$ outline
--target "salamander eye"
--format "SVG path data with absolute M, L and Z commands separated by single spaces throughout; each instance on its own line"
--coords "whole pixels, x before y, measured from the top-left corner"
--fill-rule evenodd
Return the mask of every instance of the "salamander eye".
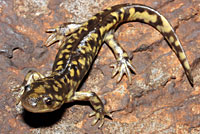
M 45 104 L 50 105 L 52 105 L 52 99 L 49 97 L 45 97 L 43 100 Z

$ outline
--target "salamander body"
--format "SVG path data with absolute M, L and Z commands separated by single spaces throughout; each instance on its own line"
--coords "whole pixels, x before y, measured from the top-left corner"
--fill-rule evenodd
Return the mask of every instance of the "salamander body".
M 103 124 L 104 120 L 104 116 L 108 114 L 105 110 L 102 102 L 95 92 L 87 91 L 89 92 L 76 91 L 80 83 L 88 71 L 100 49 L 101 45 L 105 42 L 112 50 L 116 58 L 117 62 L 113 65 L 114 69 L 112 75 L 114 76 L 118 73 L 118 80 L 119 82 L 125 73 L 131 83 L 130 69 L 135 72 L 135 69 L 130 60 L 127 53 L 114 38 L 114 31 L 123 23 L 135 21 L 143 22 L 152 26 L 162 34 L 168 42 L 170 46 L 177 56 L 180 61 L 191 84 L 193 84 L 193 80 L 191 74 L 191 69 L 181 44 L 173 29 L 167 20 L 160 13 L 153 9 L 144 5 L 126 4 L 121 4 L 108 8 L 97 14 L 87 21 L 83 23 L 65 23 L 55 28 L 46 31 L 52 34 L 47 40 L 47 46 L 48 46 L 58 41 L 60 48 L 56 56 L 51 75 L 46 77 L 39 73 L 31 70 L 26 76 L 23 85 L 22 83 L 23 93 L 21 97 L 22 106 L 27 110 L 31 112 L 37 113 L 50 112 L 60 108 L 65 103 L 76 101 L 89 101 L 93 107 L 94 111 L 91 115 L 96 117 L 92 124 L 96 124 L 100 119 L 100 128 Z

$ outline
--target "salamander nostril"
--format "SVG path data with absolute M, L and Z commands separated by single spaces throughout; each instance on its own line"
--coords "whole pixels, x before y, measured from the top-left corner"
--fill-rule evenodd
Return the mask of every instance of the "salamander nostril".
M 32 107 L 36 107 L 37 105 L 38 99 L 36 98 L 30 98 L 28 101 L 28 102 Z

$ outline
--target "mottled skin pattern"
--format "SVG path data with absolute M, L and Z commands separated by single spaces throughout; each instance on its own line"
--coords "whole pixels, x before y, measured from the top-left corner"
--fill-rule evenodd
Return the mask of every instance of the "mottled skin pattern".
M 48 77 L 43 77 L 39 72 L 30 71 L 25 78 L 24 82 L 21 87 L 23 89 L 21 98 L 21 102 L 24 108 L 29 111 L 35 113 L 50 112 L 60 108 L 62 104 L 79 100 L 80 101 L 89 101 L 94 108 L 94 112 L 90 116 L 96 116 L 92 124 L 96 124 L 100 119 L 100 128 L 103 124 L 105 115 L 110 115 L 105 110 L 102 102 L 98 96 L 93 92 L 86 92 L 76 91 L 80 83 L 92 64 L 103 42 L 106 42 L 112 50 L 118 63 L 112 65 L 114 68 L 112 76 L 118 75 L 118 81 L 120 81 L 123 75 L 126 74 L 131 84 L 131 80 L 130 69 L 135 72 L 135 70 L 127 54 L 119 44 L 115 41 L 113 33 L 119 25 L 125 22 L 138 21 L 146 23 L 157 29 L 165 38 L 177 56 L 181 63 L 191 84 L 193 84 L 190 67 L 183 49 L 179 40 L 172 27 L 164 17 L 152 8 L 143 5 L 125 4 L 120 4 L 107 9 L 97 14 L 86 22 L 79 24 L 72 23 L 64 24 L 53 29 L 46 30 L 52 35 L 47 39 L 46 47 L 58 41 L 60 48 L 56 56 L 51 75 Z

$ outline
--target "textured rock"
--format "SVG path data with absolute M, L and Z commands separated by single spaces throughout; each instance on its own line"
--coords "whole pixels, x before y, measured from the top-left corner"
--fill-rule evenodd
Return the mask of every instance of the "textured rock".
M 0 0 L 0 61 L 1 65 L 0 70 L 0 133 L 42 133 L 46 134 L 61 133 L 71 133 L 75 134 L 90 133 L 104 134 L 114 133 L 118 134 L 145 133 L 191 133 L 198 134 L 200 130 L 199 126 L 200 122 L 200 50 L 200 0 L 194 0 L 123 0 L 108 1 L 100 0 L 96 1 L 92 0 L 85 1 L 81 0 L 72 1 L 52 0 L 39 1 L 35 0 Z M 19 113 L 15 107 L 16 101 L 14 88 L 22 83 L 24 77 L 27 72 L 32 69 L 36 70 L 44 74 L 51 70 L 58 47 L 55 45 L 48 48 L 43 46 L 48 36 L 44 31 L 49 28 L 62 24 L 64 22 L 83 22 L 96 13 L 105 8 L 121 3 L 127 2 L 143 4 L 153 7 L 162 13 L 171 23 L 180 39 L 185 50 L 192 68 L 195 84 L 194 88 L 191 87 L 177 58 L 159 32 L 147 25 L 135 22 L 122 25 L 116 32 L 116 37 L 120 43 L 129 53 L 133 57 L 132 62 L 136 66 L 137 74 L 132 77 L 133 81 L 130 86 L 125 76 L 120 83 L 116 84 L 116 78 L 111 79 L 111 75 L 112 69 L 108 66 L 115 61 L 113 54 L 105 44 L 103 46 L 90 72 L 79 89 L 85 91 L 91 90 L 97 93 L 101 98 L 105 104 L 106 109 L 111 112 L 113 116 L 112 120 L 106 119 L 102 129 L 97 129 L 97 126 L 91 126 L 92 119 L 87 116 L 92 110 L 87 102 L 65 104 L 62 108 L 54 112 L 45 114 L 34 114 L 27 112 Z

